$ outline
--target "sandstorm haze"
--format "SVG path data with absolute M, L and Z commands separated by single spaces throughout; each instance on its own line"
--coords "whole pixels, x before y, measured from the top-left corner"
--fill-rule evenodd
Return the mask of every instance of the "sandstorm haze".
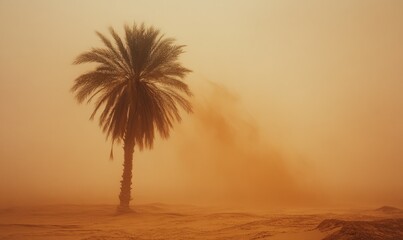
M 116 203 L 122 166 L 122 150 L 119 145 L 114 148 L 115 160 L 108 161 L 110 144 L 98 128 L 97 121 L 88 121 L 92 106 L 77 105 L 70 91 L 74 78 L 91 66 L 75 66 L 71 64 L 75 56 L 93 46 L 102 46 L 93 31 L 106 33 L 109 25 L 120 31 L 124 23 L 144 22 L 155 26 L 187 48 L 180 61 L 194 72 L 186 79 L 194 92 L 194 114 L 184 117 L 182 124 L 176 126 L 170 140 L 158 141 L 153 150 L 139 153 L 136 149 L 134 157 L 134 203 L 157 202 L 272 208 L 278 207 L 351 206 L 390 204 L 403 207 L 403 123 L 403 45 L 403 1 L 218 1 L 14 1 L 0 0 L 0 22 L 2 33 L 0 40 L 0 206 L 35 204 L 82 203 Z

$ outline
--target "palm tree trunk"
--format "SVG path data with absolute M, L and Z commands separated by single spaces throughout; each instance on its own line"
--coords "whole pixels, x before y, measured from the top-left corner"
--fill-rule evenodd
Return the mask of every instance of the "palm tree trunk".
M 133 161 L 134 145 L 134 141 L 130 139 L 126 138 L 125 137 L 124 144 L 124 156 L 123 171 L 121 183 L 120 194 L 119 193 L 120 204 L 118 207 L 118 212 L 127 212 L 131 211 L 130 206 L 129 208 L 129 203 L 131 199 L 131 195 L 132 175 Z

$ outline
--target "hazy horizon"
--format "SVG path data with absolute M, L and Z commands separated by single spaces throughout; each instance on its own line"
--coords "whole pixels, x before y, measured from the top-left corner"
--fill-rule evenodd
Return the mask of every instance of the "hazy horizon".
M 194 93 L 195 114 L 184 116 L 182 124 L 177 124 L 169 140 L 157 139 L 154 150 L 134 153 L 133 204 L 151 202 L 205 205 L 240 206 L 249 208 L 306 207 L 347 207 L 389 205 L 403 207 L 403 82 L 403 2 L 390 0 L 383 1 L 367 0 L 325 2 L 321 1 L 162 1 L 40 1 L 0 0 L 0 23 L 2 31 L 0 66 L 0 207 L 37 204 L 117 204 L 123 159 L 121 146 L 114 146 L 115 160 L 109 161 L 110 142 L 106 142 L 97 120 L 89 121 L 92 105 L 78 105 L 70 91 L 74 79 L 92 66 L 75 66 L 71 63 L 80 52 L 103 45 L 94 32 L 107 33 L 109 25 L 121 32 L 124 24 L 134 22 L 157 26 L 166 36 L 176 38 L 178 43 L 186 46 L 181 62 L 193 71 L 186 80 Z

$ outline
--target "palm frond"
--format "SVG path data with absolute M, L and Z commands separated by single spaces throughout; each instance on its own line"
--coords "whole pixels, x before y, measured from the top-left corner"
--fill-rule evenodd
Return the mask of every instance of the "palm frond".
M 131 26 L 125 25 L 124 43 L 113 28 L 108 29 L 114 41 L 114 43 L 101 33 L 95 32 L 104 44 L 105 48 L 94 48 L 81 54 L 75 59 L 74 64 L 91 63 L 97 64 L 95 69 L 76 78 L 72 90 L 75 94 L 77 100 L 80 104 L 86 99 L 88 104 L 96 97 L 95 107 L 89 119 L 93 119 L 99 110 L 104 107 L 99 117 L 99 123 L 107 138 L 111 138 L 113 142 L 118 142 L 124 139 L 131 139 L 140 149 L 147 148 L 152 148 L 156 131 L 163 138 L 167 138 L 175 121 L 181 121 L 180 108 L 189 113 L 193 112 L 188 98 L 193 96 L 188 86 L 183 80 L 190 70 L 182 66 L 178 60 L 180 55 L 184 52 L 184 45 L 175 45 L 175 39 L 166 37 L 153 27 L 147 27 L 143 24 L 138 25 L 134 24 Z

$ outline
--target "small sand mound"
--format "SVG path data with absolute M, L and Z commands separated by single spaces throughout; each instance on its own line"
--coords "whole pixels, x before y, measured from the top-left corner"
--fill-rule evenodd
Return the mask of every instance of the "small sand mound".
M 403 217 L 398 219 L 390 219 L 371 221 L 346 221 L 334 219 L 327 219 L 321 222 L 317 227 L 320 231 L 327 231 L 335 229 L 339 229 L 333 233 L 325 238 L 324 240 L 399 240 L 403 239 Z
M 326 231 L 332 230 L 336 228 L 344 226 L 344 225 L 346 221 L 335 219 L 325 219 L 327 220 L 323 220 L 316 228 L 323 232 Z
M 380 212 L 384 213 L 389 214 L 403 213 L 403 210 L 400 209 L 395 207 L 389 206 L 384 206 L 382 207 L 381 207 L 377 209 L 375 209 L 376 212 Z

